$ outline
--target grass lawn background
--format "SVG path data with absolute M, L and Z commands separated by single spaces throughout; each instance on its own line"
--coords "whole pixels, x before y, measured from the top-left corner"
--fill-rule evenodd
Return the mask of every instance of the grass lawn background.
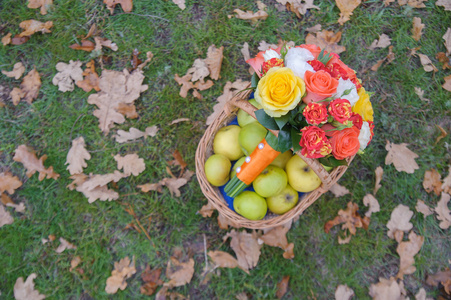
M 425 2 L 425 9 L 400 6 L 394 2 L 387 6 L 381 1 L 364 1 L 344 25 L 338 25 L 339 10 L 333 1 L 314 1 L 320 10 L 311 9 L 300 20 L 294 13 L 278 11 L 274 0 L 264 0 L 269 17 L 256 23 L 229 17 L 235 8 L 257 11 L 256 2 L 240 0 L 188 1 L 183 11 L 170 1 L 159 0 L 135 1 L 132 14 L 124 14 L 119 5 L 112 16 L 101 1 L 56 1 L 46 16 L 41 15 L 38 9 L 28 9 L 24 0 L 1 0 L 0 5 L 0 35 L 20 33 L 19 23 L 25 20 L 53 21 L 52 34 L 34 34 L 24 45 L 0 46 L 0 70 L 11 70 L 14 63 L 21 61 L 29 71 L 35 66 L 43 83 L 38 97 L 31 105 L 24 102 L 14 106 L 8 96 L 10 90 L 19 86 L 21 81 L 0 74 L 1 98 L 7 105 L 0 109 L 0 172 L 10 171 L 25 183 L 11 198 L 17 203 L 24 201 L 27 208 L 24 214 L 13 213 L 14 223 L 0 228 L 0 298 L 11 299 L 16 279 L 36 272 L 35 288 L 50 299 L 144 299 L 138 288 L 143 284 L 140 275 L 146 266 L 166 268 L 167 261 L 176 250 L 195 259 L 195 273 L 191 283 L 173 290 L 193 299 L 232 299 L 243 291 L 252 299 L 274 299 L 278 282 L 286 275 L 290 276 L 289 289 L 284 299 L 332 299 L 337 285 L 346 284 L 356 292 L 355 299 L 369 299 L 368 288 L 379 279 L 397 275 L 399 262 L 395 241 L 388 238 L 386 225 L 394 208 L 401 203 L 415 212 L 412 221 L 415 232 L 425 238 L 424 246 L 415 257 L 415 273 L 405 276 L 404 283 L 410 299 L 424 286 L 430 297 L 439 297 L 439 289 L 425 285 L 425 277 L 448 267 L 451 256 L 450 230 L 440 229 L 435 215 L 425 218 L 414 209 L 418 198 L 434 208 L 440 197 L 426 193 L 422 185 L 425 171 L 434 168 L 445 178 L 450 162 L 449 135 L 437 142 L 438 125 L 450 132 L 451 93 L 441 87 L 450 70 L 442 70 L 435 53 L 446 51 L 442 38 L 451 22 L 451 13 L 432 1 Z M 340 182 L 352 192 L 338 199 L 328 192 L 306 210 L 288 233 L 288 240 L 295 244 L 295 259 L 285 260 L 281 249 L 264 245 L 257 267 L 248 275 L 238 269 L 220 269 L 206 285 L 201 285 L 205 253 L 196 250 L 206 237 L 210 250 L 234 251 L 221 238 L 228 232 L 217 227 L 216 216 L 206 219 L 195 213 L 207 202 L 194 176 L 183 188 L 181 197 L 172 197 L 169 191 L 142 193 L 136 186 L 169 177 L 165 170 L 174 150 L 179 150 L 190 170 L 194 170 L 194 155 L 199 141 L 206 128 L 205 121 L 227 81 L 251 80 L 240 49 L 245 42 L 249 43 L 251 55 L 255 55 L 260 41 L 275 43 L 280 39 L 298 44 L 305 42 L 306 29 L 320 23 L 323 29 L 343 32 L 339 44 L 346 47 L 340 58 L 356 71 L 366 90 L 374 92 L 371 99 L 375 113 L 375 137 L 364 155 L 356 158 Z M 148 88 L 135 103 L 140 117 L 116 127 L 105 137 L 98 127 L 98 120 L 92 113 L 95 107 L 87 103 L 88 94 L 79 88 L 62 94 L 52 83 L 58 62 L 99 60 L 95 54 L 69 49 L 69 45 L 79 41 L 95 23 L 103 36 L 117 43 L 119 51 L 106 50 L 104 68 L 119 71 L 130 67 L 132 51 L 153 52 L 154 58 L 144 73 Z M 71 141 L 82 135 L 91 154 L 85 173 L 106 174 L 116 170 L 115 154 L 136 153 L 146 161 L 146 172 L 119 181 L 116 188 L 121 196 L 117 201 L 89 203 L 81 193 L 65 188 L 71 181 L 64 165 Z M 362 198 L 373 190 L 377 165 L 384 168 L 382 187 L 376 195 L 382 210 L 372 215 L 369 230 L 359 229 L 349 244 L 339 245 L 336 238 L 340 233 L 338 226 L 327 235 L 322 227 L 352 200 L 365 212 Z M 211 89 L 201 92 L 203 99 L 179 97 L 180 88 L 173 78 L 175 74 L 184 75 L 196 58 L 205 58 L 207 49 L 212 44 L 224 47 L 224 58 L 220 78 Z M 23 165 L 13 161 L 14 151 L 22 143 L 36 150 L 38 157 L 47 154 L 46 166 L 53 166 L 61 178 L 39 181 L 36 174 L 27 179 Z M 416 160 L 420 168 L 411 174 L 396 171 L 393 165 L 384 166 L 386 140 L 395 143 L 408 143 L 410 149 L 420 156 Z M 114 295 L 105 294 L 105 285 L 115 262 L 126 256 L 135 256 L 137 273 L 127 281 L 128 287 Z M 155 124 L 161 129 L 155 137 L 122 144 L 117 143 L 112 136 L 117 129 L 137 128 L 142 129 Z M 391 38 L 395 60 L 374 72 L 369 68 L 388 54 L 388 49 L 369 50 L 368 46 L 384 32 Z M 134 218 L 124 210 L 131 204 L 140 220 L 149 231 L 151 243 L 143 233 L 124 229 Z M 77 249 L 56 253 L 57 241 L 43 245 L 41 240 L 51 234 L 76 244 Z M 410 50 L 416 47 L 430 58 L 439 71 L 425 73 L 418 57 L 409 56 Z M 412 17 L 420 17 L 425 26 L 419 42 L 411 37 Z M 71 259 L 81 256 L 83 273 L 69 270 Z M 430 102 L 421 101 L 414 91 L 415 86 L 421 88 Z M 177 118 L 188 118 L 192 121 L 170 125 Z M 179 167 L 170 167 L 176 173 Z

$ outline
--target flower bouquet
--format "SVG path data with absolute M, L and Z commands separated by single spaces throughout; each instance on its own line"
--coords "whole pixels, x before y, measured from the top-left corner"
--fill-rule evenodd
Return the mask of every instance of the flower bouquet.
M 300 158 L 316 173 L 319 183 L 309 190 L 305 190 L 301 187 L 294 190 L 304 193 L 295 207 L 281 216 L 272 216 L 281 222 L 285 222 L 301 213 L 340 178 L 355 155 L 363 153 L 373 137 L 373 112 L 369 93 L 364 89 L 354 70 L 342 62 L 337 54 L 327 52 L 315 45 L 303 45 L 292 47 L 285 46 L 260 52 L 257 56 L 247 61 L 255 71 L 246 98 L 253 90 L 254 106 L 244 99 L 232 99 L 234 105 L 246 111 L 268 130 L 266 136 L 256 146 L 254 151 L 250 153 L 239 167 L 234 168 L 235 174 L 224 186 L 222 195 L 208 196 L 201 183 L 202 188 L 208 199 L 221 198 L 237 198 L 263 172 L 280 154 L 290 151 Z M 244 228 L 260 228 L 274 226 L 274 223 L 262 223 L 254 218 L 253 222 L 245 222 Z M 215 207 L 230 217 L 236 215 L 229 206 L 219 205 L 218 201 L 211 201 Z M 297 185 L 288 175 L 287 185 Z M 243 218 L 237 217 L 242 222 Z

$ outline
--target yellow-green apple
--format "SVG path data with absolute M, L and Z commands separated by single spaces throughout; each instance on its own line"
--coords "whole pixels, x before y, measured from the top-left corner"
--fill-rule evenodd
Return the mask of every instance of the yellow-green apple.
M 253 122 L 257 122 L 257 120 L 248 114 L 248 113 L 241 109 L 240 108 L 237 114 L 237 119 L 239 126 L 243 127 L 244 126 L 248 124 Z M 259 109 L 263 108 L 262 107 L 255 99 L 252 99 L 248 101 L 255 107 Z
M 214 186 L 221 186 L 227 183 L 229 179 L 229 174 L 231 166 L 230 160 L 225 156 L 221 154 L 212 154 L 206 161 L 204 167 L 206 177 L 208 182 Z
M 265 197 L 269 197 L 280 193 L 284 189 L 287 184 L 287 174 L 283 169 L 276 166 L 269 165 L 257 176 L 253 182 L 253 188 L 260 196 Z
M 293 155 L 293 157 L 287 162 L 286 167 L 286 172 L 288 176 L 288 183 L 296 190 L 300 192 L 309 192 L 314 190 L 321 185 L 321 180 L 311 168 L 305 162 L 302 158 L 297 155 Z
M 222 128 L 217 132 L 214 138 L 213 143 L 213 150 L 215 154 L 222 154 L 226 156 L 229 160 L 233 161 L 238 159 L 244 155 L 241 149 L 238 139 L 241 128 L 237 125 L 230 125 Z
M 252 220 L 259 220 L 263 218 L 266 214 L 267 210 L 267 204 L 265 199 L 256 193 L 252 191 L 244 191 L 234 198 L 233 206 L 236 212 L 246 218 Z
M 299 196 L 297 191 L 287 184 L 285 188 L 280 193 L 270 197 L 266 198 L 268 209 L 274 213 L 279 215 L 283 214 L 293 208 L 297 204 Z
M 245 161 L 246 156 L 241 157 L 239 160 L 237 160 L 233 166 L 231 171 L 230 174 L 230 178 L 233 178 L 236 173 L 236 169 L 242 165 Z
M 239 141 L 241 148 L 245 155 L 248 155 L 252 153 L 260 142 L 264 139 L 267 133 L 267 129 L 257 122 L 252 122 L 242 127 L 239 136 Z
M 287 150 L 286 152 L 280 154 L 272 161 L 270 165 L 274 165 L 279 167 L 283 169 L 285 169 L 286 164 L 291 157 L 293 156 L 293 152 L 291 150 Z

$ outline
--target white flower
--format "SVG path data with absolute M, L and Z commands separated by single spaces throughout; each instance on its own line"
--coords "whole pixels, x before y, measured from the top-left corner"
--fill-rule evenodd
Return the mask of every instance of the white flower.
M 370 141 L 371 137 L 371 133 L 370 129 L 369 124 L 368 122 L 364 121 L 361 129 L 358 138 L 360 145 L 360 150 L 362 150 L 363 151 L 367 146 Z
M 280 54 L 278 54 L 275 50 L 271 49 L 267 50 L 266 51 L 263 55 L 265 61 L 267 61 L 273 58 L 277 58 L 279 59 L 281 58 Z
M 315 59 L 311 52 L 306 49 L 302 48 L 290 48 L 287 52 L 284 63 L 286 67 L 290 68 L 296 75 L 304 79 L 304 75 L 307 70 L 315 72 L 312 66 L 306 62 Z
M 336 93 L 335 93 L 333 97 L 336 98 L 346 99 L 350 102 L 351 106 L 352 108 L 359 99 L 359 97 L 355 84 L 350 80 L 344 80 L 340 78 Z M 350 93 L 346 95 L 342 95 L 347 89 L 352 89 Z

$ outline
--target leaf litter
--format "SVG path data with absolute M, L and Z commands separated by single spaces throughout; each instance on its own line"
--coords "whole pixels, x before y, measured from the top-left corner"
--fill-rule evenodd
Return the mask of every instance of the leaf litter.
M 37 276 L 34 272 L 27 277 L 27 278 L 24 283 L 23 277 L 19 277 L 16 281 L 15 285 L 14 286 L 14 296 L 16 300 L 40 300 L 45 299 L 45 295 L 39 293 L 39 291 L 35 289 L 34 284 L 34 280 Z
M 126 280 L 136 273 L 135 262 L 135 258 L 133 257 L 131 262 L 129 258 L 130 257 L 126 257 L 117 262 L 114 263 L 114 270 L 111 272 L 111 276 L 107 279 L 106 284 L 105 291 L 109 294 L 115 294 L 119 289 L 124 290 L 127 286 Z

